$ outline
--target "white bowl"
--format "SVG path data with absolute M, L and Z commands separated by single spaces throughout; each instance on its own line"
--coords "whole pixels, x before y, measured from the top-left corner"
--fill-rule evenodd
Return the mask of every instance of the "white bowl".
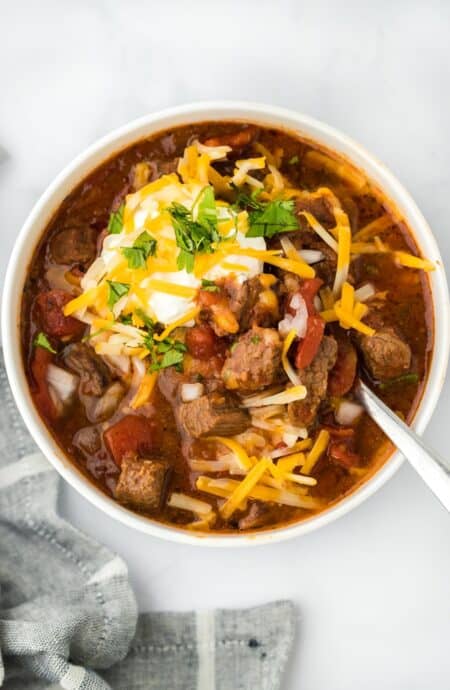
M 443 264 L 431 230 L 412 198 L 387 168 L 351 139 L 332 128 L 307 116 L 273 106 L 236 102 L 213 102 L 181 106 L 143 117 L 113 132 L 91 146 L 62 171 L 44 193 L 31 212 L 18 237 L 8 265 L 3 298 L 2 325 L 4 353 L 7 372 L 16 403 L 31 434 L 41 450 L 63 477 L 87 499 L 108 515 L 142 532 L 173 541 L 210 546 L 245 546 L 280 541 L 307 533 L 327 524 L 353 509 L 382 486 L 399 467 L 403 459 L 399 452 L 394 452 L 381 468 L 358 489 L 324 512 L 298 523 L 254 534 L 230 535 L 198 535 L 142 517 L 121 506 L 90 483 L 55 443 L 32 403 L 22 364 L 19 325 L 21 298 L 27 270 L 35 248 L 48 222 L 65 197 L 86 175 L 116 152 L 152 134 L 180 125 L 204 121 L 241 120 L 286 129 L 303 137 L 316 141 L 348 158 L 381 188 L 405 218 L 423 255 L 435 262 L 437 268 L 430 276 L 434 311 L 435 341 L 430 370 L 424 393 L 415 415 L 413 425 L 418 434 L 423 432 L 437 403 L 445 375 L 449 349 L 449 313 L 448 292 Z

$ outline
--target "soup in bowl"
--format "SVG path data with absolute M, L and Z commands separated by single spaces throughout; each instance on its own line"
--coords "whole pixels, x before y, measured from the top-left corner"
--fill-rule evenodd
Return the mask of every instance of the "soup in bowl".
M 393 448 L 354 397 L 355 382 L 361 377 L 401 418 L 412 421 L 432 374 L 441 377 L 447 352 L 438 363 L 432 356 L 436 335 L 431 280 L 445 293 L 445 281 L 437 252 L 425 229 L 428 252 L 411 218 L 394 193 L 412 203 L 381 168 L 391 190 L 358 161 L 350 162 L 351 145 L 313 134 L 299 116 L 296 127 L 286 117 L 227 108 L 218 117 L 211 106 L 183 116 L 132 125 L 124 138 L 116 134 L 86 166 L 78 165 L 56 187 L 62 197 L 45 219 L 41 212 L 38 240 L 24 276 L 19 325 L 23 386 L 36 423 L 63 460 L 65 471 L 116 515 L 148 531 L 190 541 L 225 542 L 258 540 L 305 531 L 376 486 Z

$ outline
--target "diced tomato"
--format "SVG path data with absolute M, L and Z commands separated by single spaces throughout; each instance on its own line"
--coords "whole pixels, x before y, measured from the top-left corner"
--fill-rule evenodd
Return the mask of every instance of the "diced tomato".
M 59 289 L 54 289 L 39 294 L 36 299 L 36 304 L 39 314 L 39 319 L 42 326 L 42 330 L 48 335 L 60 338 L 69 337 L 80 337 L 83 333 L 85 329 L 85 324 L 75 318 L 63 316 L 63 307 L 74 297 L 69 293 Z
M 41 347 L 35 347 L 33 354 L 33 358 L 31 364 L 31 370 L 34 381 L 34 385 L 32 391 L 33 398 L 38 409 L 41 414 L 50 421 L 56 418 L 56 409 L 50 394 L 47 379 L 47 373 L 48 367 L 53 359 L 53 354 Z
M 304 279 L 299 289 L 299 291 L 304 300 L 306 304 L 307 310 L 309 315 L 313 315 L 316 313 L 316 309 L 314 305 L 314 299 L 323 283 L 322 279 L 316 278 L 309 279 Z
M 358 465 L 360 460 L 359 455 L 348 448 L 350 447 L 343 441 L 334 441 L 329 444 L 328 453 L 330 459 L 346 468 L 350 468 Z
M 132 452 L 142 457 L 155 450 L 158 440 L 158 432 L 156 426 L 153 421 L 145 417 L 136 415 L 129 415 L 124 417 L 106 430 L 103 435 L 104 441 L 114 460 L 119 467 L 126 452 Z
M 186 344 L 191 355 L 195 358 L 202 360 L 207 360 L 213 357 L 217 352 L 216 346 L 217 344 L 217 338 L 212 328 L 206 324 L 202 325 L 198 325 L 186 330 Z
M 344 396 L 352 388 L 357 369 L 357 354 L 355 349 L 351 342 L 345 336 L 338 338 L 338 350 L 336 363 L 329 375 L 328 384 L 328 393 L 333 396 L 338 397 Z
M 321 343 L 324 334 L 325 324 L 324 320 L 317 314 L 313 314 L 308 317 L 306 335 L 298 344 L 295 357 L 295 364 L 298 369 L 302 369 L 310 365 L 317 353 Z

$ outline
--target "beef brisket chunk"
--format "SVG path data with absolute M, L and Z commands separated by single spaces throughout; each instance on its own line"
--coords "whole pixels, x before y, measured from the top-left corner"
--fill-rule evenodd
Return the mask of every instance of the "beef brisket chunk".
M 86 395 L 101 396 L 106 390 L 111 381 L 111 376 L 108 367 L 89 345 L 81 342 L 77 342 L 66 347 L 62 354 L 63 360 L 68 369 L 74 372 L 80 376 L 80 392 Z
M 365 364 L 371 376 L 377 380 L 383 381 L 397 377 L 409 370 L 411 362 L 411 351 L 409 345 L 403 341 L 393 328 L 385 327 L 375 332 L 374 336 L 364 336 L 359 339 L 359 345 L 362 352 Z
M 128 453 L 123 457 L 119 479 L 115 491 L 115 496 L 119 501 L 137 508 L 148 511 L 154 511 L 159 509 L 161 505 L 164 491 L 164 486 L 168 468 L 167 464 L 159 460 L 140 458 L 132 453 Z
M 275 329 L 254 327 L 238 338 L 224 364 L 222 371 L 222 377 L 226 387 L 232 390 L 238 390 L 245 393 L 259 390 L 272 384 L 281 376 L 281 359 L 282 343 L 278 333 Z
M 211 435 L 221 435 L 230 436 L 238 434 L 246 430 L 250 424 L 249 413 L 238 406 L 238 402 L 234 396 L 227 392 L 214 391 L 189 402 L 181 403 L 176 411 L 178 421 L 182 428 L 191 436 L 195 438 Z
M 298 374 L 302 383 L 307 389 L 307 396 L 302 400 L 293 402 L 289 404 L 288 409 L 289 416 L 293 423 L 308 426 L 313 422 L 320 404 L 325 399 L 327 392 L 328 377 L 329 371 L 335 366 L 337 355 L 337 344 L 335 339 L 331 336 L 324 336 L 317 354 L 313 361 L 309 366 L 302 370 L 298 370 Z
M 64 229 L 53 236 L 50 242 L 50 252 L 51 258 L 55 263 L 68 265 L 75 264 L 80 264 L 87 266 L 94 260 L 96 253 L 97 232 L 92 228 L 87 225 L 76 227 L 71 227 Z

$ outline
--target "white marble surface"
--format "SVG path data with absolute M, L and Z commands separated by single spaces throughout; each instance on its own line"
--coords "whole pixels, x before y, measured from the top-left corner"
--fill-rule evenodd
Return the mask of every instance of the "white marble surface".
M 201 99 L 226 98 L 266 101 L 299 109 L 343 129 L 383 159 L 410 189 L 433 227 L 446 262 L 450 262 L 450 153 L 448 133 L 450 118 L 450 48 L 448 40 L 450 5 L 444 2 L 293 2 L 284 1 L 170 2 L 95 0 L 25 2 L 0 0 L 1 31 L 0 52 L 0 144 L 9 156 L 0 167 L 1 277 L 18 229 L 34 201 L 62 166 L 100 135 L 136 116 L 165 106 Z M 379 690 L 448 689 L 450 682 L 449 519 L 409 467 L 404 466 L 389 484 L 355 512 L 319 532 L 289 543 L 249 550 L 210 551 L 165 543 L 137 534 L 103 516 L 66 486 L 62 490 L 61 512 L 77 525 L 126 557 L 141 609 L 251 605 L 278 597 L 293 597 L 299 608 L 299 632 L 284 685 L 284 690 Z M 444 453 L 448 451 L 448 419 L 450 388 L 448 383 L 425 437 Z

